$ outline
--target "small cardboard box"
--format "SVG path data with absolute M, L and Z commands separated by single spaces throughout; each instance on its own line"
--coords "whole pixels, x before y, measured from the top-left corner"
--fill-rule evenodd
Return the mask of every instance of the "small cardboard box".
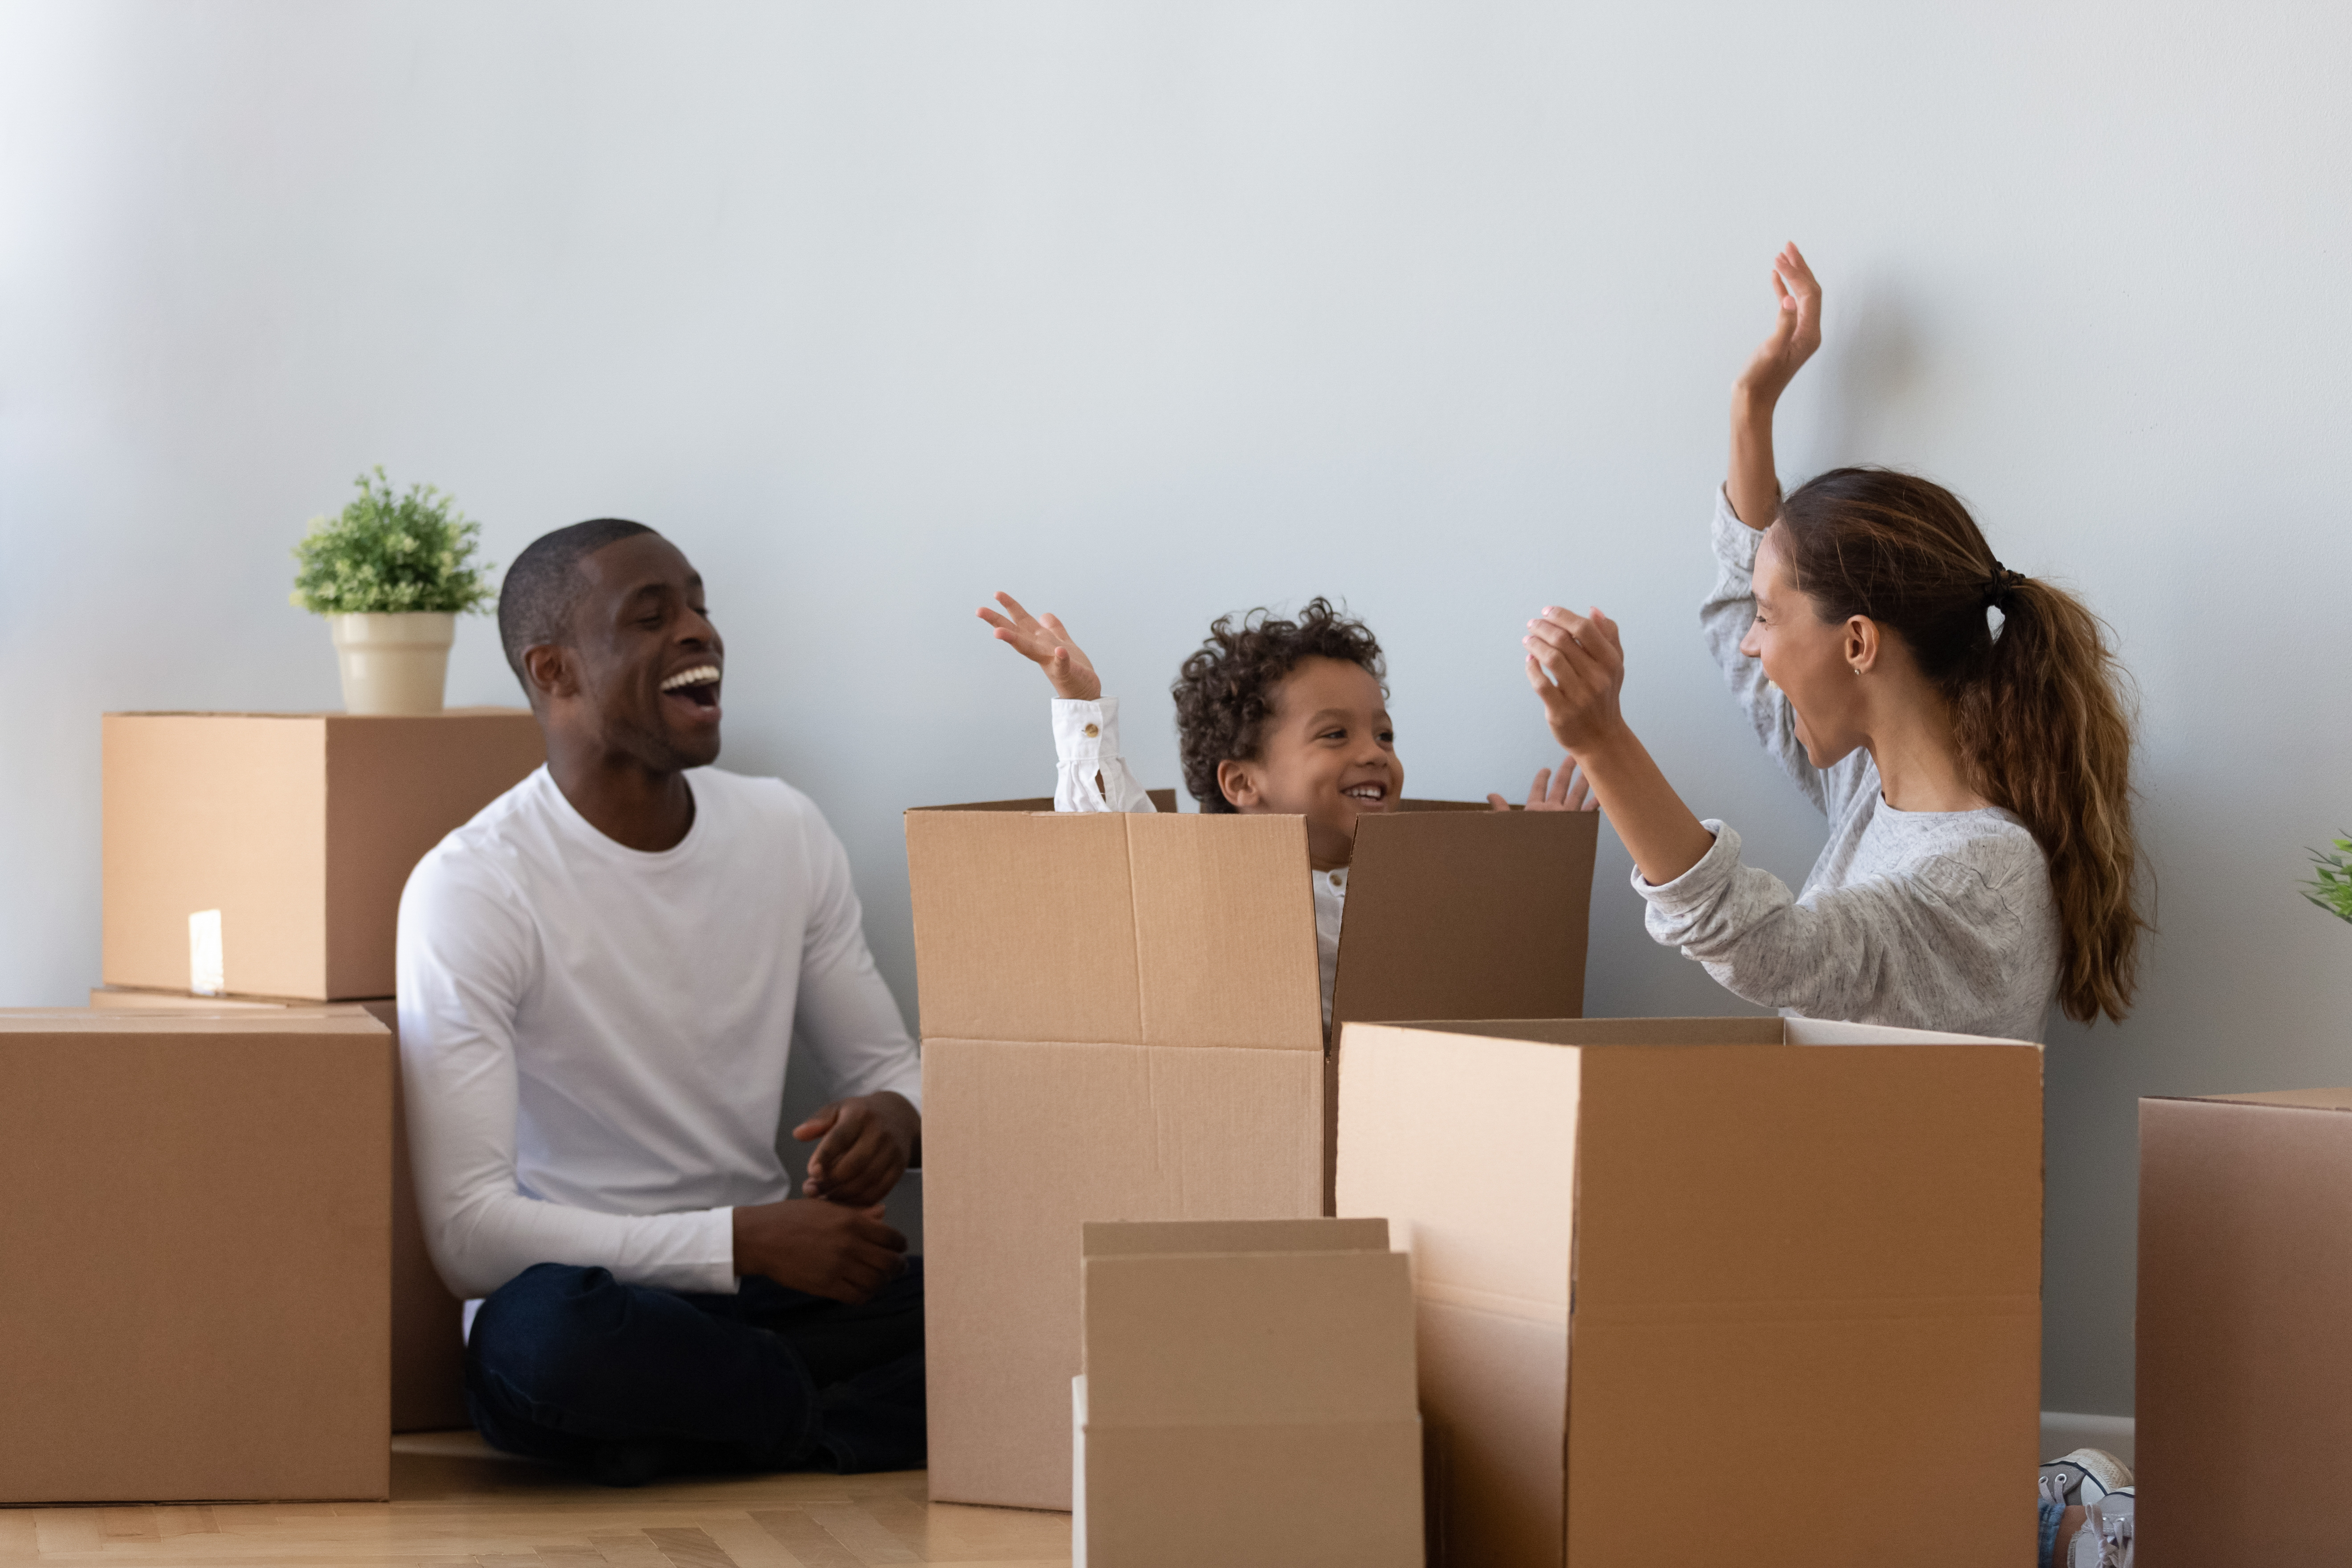
M 944 1501 L 1069 1509 L 1068 1380 L 1080 1370 L 1080 1226 L 1087 1220 L 1306 1219 L 1327 1212 L 1326 1064 L 1304 819 L 1238 815 L 1055 815 L 1045 801 L 908 812 L 907 822 L 925 1070 L 925 1239 L 931 1496 Z M 1580 1013 L 1596 820 L 1591 813 L 1496 813 L 1481 808 L 1366 817 L 1359 828 L 1337 973 L 1335 1018 Z
M 2352 1088 L 2140 1100 L 2136 1469 L 2140 1560 L 2153 1568 L 2338 1563 L 2352 1550 Z
M 1074 1568 L 1422 1568 L 1421 1445 L 1413 1363 L 1414 1312 L 1406 1258 L 1389 1249 L 1386 1224 L 1375 1219 L 1086 1225 L 1084 1228 L 1084 1373 L 1074 1381 Z
M 2031 1559 L 2038 1438 L 2042 1167 L 2040 1047 L 1796 1018 L 1349 1025 L 1342 1040 L 1339 1197 L 1342 1215 L 1381 1215 L 1413 1261 L 1423 1414 L 1430 1431 L 1433 1563 L 1459 1568 L 1613 1568 L 1617 1564 L 1984 1564 Z
M 55 1009 L 0 1013 L 0 1252 L 9 1265 L 0 1299 L 0 1503 L 384 1499 L 390 1485 L 387 1385 L 394 1060 L 388 1034 L 373 1017 L 288 1012 L 194 1015 Z
M 391 1429 L 394 1433 L 462 1428 L 472 1425 L 464 1393 L 463 1303 L 441 1282 L 425 1243 L 410 1161 L 400 1074 L 394 1073 L 394 1096 L 391 1258 Z M 100 986 L 90 993 L 90 1007 L 109 1011 L 224 1012 L 279 1011 L 309 1004 L 205 997 Z M 330 1014 L 363 1012 L 392 1033 L 396 1058 L 398 1032 L 396 1005 L 386 1000 L 320 1005 L 317 1010 Z
M 523 710 L 474 709 L 407 718 L 338 714 L 116 713 L 103 719 L 103 980 L 111 986 L 325 1001 L 389 996 L 394 990 L 394 931 L 399 894 L 413 866 L 440 839 L 541 764 L 544 752 L 535 721 Z

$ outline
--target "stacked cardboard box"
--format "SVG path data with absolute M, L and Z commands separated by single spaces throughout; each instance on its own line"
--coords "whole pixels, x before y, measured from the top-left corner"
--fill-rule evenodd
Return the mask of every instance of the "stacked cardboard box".
M 1415 1408 L 1412 1300 L 1405 1257 L 1389 1250 L 1387 1226 L 1378 1219 L 1086 1225 L 1084 1228 L 1084 1373 L 1074 1382 L 1075 1562 L 1078 1568 L 1421 1568 L 1421 1428 Z
M 2352 1540 L 2352 1489 L 2346 1486 L 2347 1455 L 2352 1455 L 2352 1088 L 2145 1100 L 2141 1100 L 2136 1454 L 2140 1559 L 2153 1568 L 2192 1563 L 2198 1568 L 2342 1561 Z
M 416 717 L 236 713 L 116 713 L 103 720 L 103 979 L 90 1005 L 110 1011 L 280 1011 L 324 1003 L 352 1004 L 394 1033 L 394 931 L 399 895 L 415 863 L 441 838 L 541 764 L 544 749 L 535 721 L 523 710 L 478 708 Z M 391 1144 L 391 1430 L 463 1426 L 461 1305 L 440 1282 L 424 1248 L 395 1083 Z
M 383 1498 L 386 1496 L 394 1058 L 387 1031 L 366 1015 L 311 1009 L 190 1014 L 56 1009 L 0 1013 L 0 1256 L 10 1261 L 0 1300 L 0 1502 Z
M 1080 1228 L 1087 1220 L 1293 1219 L 1327 1213 L 1327 1072 L 1303 818 L 1227 815 L 1057 815 L 1025 802 L 909 812 L 907 821 L 924 1045 L 927 1310 L 931 1494 L 940 1500 L 1069 1509 L 1068 1380 L 1080 1370 Z M 1359 833 L 1338 970 L 1335 1017 L 1572 1016 L 1580 1012 L 1595 822 L 1589 814 L 1489 813 L 1482 808 L 1366 818 Z
M 1342 1215 L 1382 1215 L 1413 1260 L 1423 1415 L 1430 1429 L 1433 1563 L 1456 1568 L 1899 1563 L 1963 1567 L 2030 1559 L 2034 1516 L 2022 1481 L 2038 1461 L 2042 1150 L 2040 1047 L 1797 1018 L 1349 1025 L 1342 1040 L 1339 1197 Z

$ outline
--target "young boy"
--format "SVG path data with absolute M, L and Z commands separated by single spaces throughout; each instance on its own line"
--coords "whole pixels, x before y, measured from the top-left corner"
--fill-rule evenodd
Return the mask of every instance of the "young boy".
M 1382 653 L 1369 628 L 1318 596 L 1292 621 L 1260 611 L 1215 620 L 1201 647 L 1186 658 L 1173 685 L 1184 784 L 1204 812 L 1297 815 L 1306 818 L 1325 1025 L 1328 1026 L 1347 876 L 1359 817 L 1398 810 L 1404 774 L 1386 707 Z M 1011 595 L 997 594 L 1003 613 L 982 607 L 978 613 L 1002 640 L 1042 668 L 1055 691 L 1054 721 L 1059 764 L 1055 800 L 1059 811 L 1149 812 L 1156 809 L 1120 754 L 1116 699 L 1104 697 L 1097 673 L 1057 617 L 1031 616 Z M 1531 810 L 1594 810 L 1590 791 L 1564 759 L 1560 768 L 1538 771 L 1525 805 Z M 1500 795 L 1488 795 L 1495 810 L 1511 808 Z

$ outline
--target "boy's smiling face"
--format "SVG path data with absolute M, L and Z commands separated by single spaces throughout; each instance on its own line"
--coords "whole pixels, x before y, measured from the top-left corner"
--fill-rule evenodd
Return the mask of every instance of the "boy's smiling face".
M 1404 777 L 1380 682 L 1367 668 L 1348 660 L 1311 656 L 1293 669 L 1276 689 L 1275 712 L 1265 724 L 1256 758 L 1220 763 L 1217 779 L 1228 800 L 1242 813 L 1300 815 L 1306 817 L 1310 861 L 1319 870 L 1349 864 L 1359 816 L 1395 811 Z

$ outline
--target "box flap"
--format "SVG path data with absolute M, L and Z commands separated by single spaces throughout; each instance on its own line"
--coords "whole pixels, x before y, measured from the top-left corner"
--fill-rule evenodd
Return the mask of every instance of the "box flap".
M 1218 815 L 1125 816 L 1133 872 L 1137 943 L 1141 979 L 1143 1042 L 1154 1046 L 1213 1046 L 1322 1051 L 1323 1040 L 1313 906 L 1303 816 Z
M 908 811 L 906 822 L 921 1033 L 929 1037 L 1142 1044 L 1133 901 L 1123 816 L 942 810 Z
M 1333 1022 L 1475 1017 L 1573 1018 L 1581 1015 L 1598 814 L 1441 808 L 1456 803 L 1406 803 L 1402 813 L 1359 818 L 1334 994 Z
M 2352 1110 L 2352 1088 L 2333 1088 L 2282 1090 L 2196 1096 L 2146 1097 L 2191 1104 L 2200 1103 L 2274 1107 L 2326 1110 Z
M 1412 1254 L 1416 1291 L 1486 1311 L 1565 1326 L 1568 1318 L 1580 1051 L 1439 1030 L 1359 1023 L 1349 1026 L 1339 1061 L 1340 1097 L 1336 1198 L 1339 1215 L 1388 1216 L 1392 1245 Z
M 1272 816 L 1055 813 L 931 808 L 906 814 L 922 1034 L 934 1037 L 1322 1050 L 1314 924 L 1303 817 Z
M 1961 1034 L 1902 1028 L 1890 1026 L 1789 1016 L 1780 1021 L 1785 1026 L 1787 1042 L 1793 1045 L 1867 1045 L 1917 1044 L 2031 1046 L 2039 1050 L 2036 1043 Z
M 1578 1166 L 1578 1315 L 1660 1311 L 1738 1315 L 1777 1303 L 1798 1310 L 1837 1300 L 1844 1312 L 1909 1314 L 1935 1302 L 2037 1303 L 2040 1289 L 2041 1059 L 2038 1047 L 1987 1043 L 1972 1046 L 1854 1047 L 1832 1053 L 1730 1046 L 1673 1050 L 1603 1047 L 1584 1052 Z
M 1395 1023 L 1401 1028 L 1516 1040 L 1535 1044 L 1578 1047 L 1609 1045 L 1652 1047 L 1719 1045 L 1777 1045 L 1783 1042 L 1782 1020 L 1776 1017 L 1733 1016 L 1689 1018 L 1591 1019 L 1582 1018 L 1417 1020 Z
M 1389 1251 L 1388 1227 L 1385 1218 L 1352 1219 L 1318 1218 L 1293 1220 L 1191 1221 L 1087 1221 L 1082 1227 L 1083 1257 L 1217 1253 Z
M 1051 795 L 987 802 L 965 803 L 955 805 L 907 808 L 911 811 L 932 812 L 1019 812 L 1051 815 L 1055 809 L 1055 799 Z M 1173 788 L 1149 789 L 1146 793 L 1158 812 L 1173 814 L 1179 809 Z
M 131 1009 L 0 1009 L 0 1034 L 135 1036 L 174 1035 L 243 1037 L 267 1035 L 386 1036 L 385 1026 L 356 1007 L 347 1011 L 322 1006 L 212 1012 Z
M 1415 1414 L 1412 1301 L 1406 1258 L 1397 1253 L 1358 1251 L 1098 1255 L 1084 1262 L 1084 1360 L 1090 1428 L 1408 1420 Z

